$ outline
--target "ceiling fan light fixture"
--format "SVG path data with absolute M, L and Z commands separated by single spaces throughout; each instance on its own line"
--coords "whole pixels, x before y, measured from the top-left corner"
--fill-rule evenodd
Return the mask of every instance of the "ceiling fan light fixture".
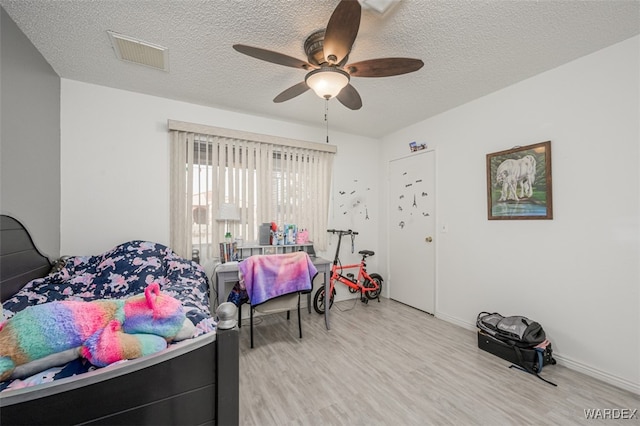
M 350 78 L 348 73 L 340 69 L 333 67 L 324 67 L 312 71 L 306 75 L 305 82 L 318 96 L 324 99 L 330 99 L 338 95 L 343 88 L 349 84 Z

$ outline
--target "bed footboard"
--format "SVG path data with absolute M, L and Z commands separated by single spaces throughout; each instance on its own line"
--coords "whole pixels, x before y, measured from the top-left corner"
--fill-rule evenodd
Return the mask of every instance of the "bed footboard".
M 0 397 L 0 423 L 8 425 L 93 424 L 116 425 L 203 425 L 231 425 L 238 424 L 238 329 L 220 330 L 216 334 L 202 336 L 170 350 L 160 356 L 150 356 L 116 366 L 108 367 L 74 378 L 69 378 L 35 388 L 14 391 Z

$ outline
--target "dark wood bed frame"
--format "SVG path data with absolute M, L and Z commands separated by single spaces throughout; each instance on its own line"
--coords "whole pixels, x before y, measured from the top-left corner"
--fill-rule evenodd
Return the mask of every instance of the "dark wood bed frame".
M 64 425 L 77 424 L 139 425 L 237 425 L 239 421 L 239 358 L 238 331 L 236 327 L 228 330 L 222 330 L 173 345 L 163 352 L 50 383 L 0 393 L 0 425 L 30 424 Z M 49 260 L 38 251 L 25 227 L 14 218 L 2 214 L 0 241 L 0 295 L 2 301 L 8 299 L 30 280 L 47 275 L 51 267 Z

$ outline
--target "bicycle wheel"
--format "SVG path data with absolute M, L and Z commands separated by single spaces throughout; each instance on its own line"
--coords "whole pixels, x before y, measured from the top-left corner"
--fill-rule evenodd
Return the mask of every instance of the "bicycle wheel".
M 325 310 L 325 304 L 326 300 L 325 293 L 325 287 L 324 285 L 315 293 L 314 300 L 314 310 L 319 314 L 324 314 Z M 330 310 L 334 301 L 335 291 L 334 289 L 331 296 L 329 306 Z
M 374 299 L 378 298 L 381 293 L 382 289 L 382 285 L 383 281 L 381 276 L 378 274 L 371 274 L 370 276 L 372 279 L 378 286 L 377 290 L 371 291 L 364 291 L 365 294 L 368 299 Z M 366 288 L 371 288 L 376 287 L 371 280 L 365 279 L 363 286 Z

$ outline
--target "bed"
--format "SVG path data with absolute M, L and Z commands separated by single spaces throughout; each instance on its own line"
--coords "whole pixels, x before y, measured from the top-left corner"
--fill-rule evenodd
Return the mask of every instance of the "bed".
M 124 291 L 138 291 L 135 276 L 114 274 L 126 253 L 136 252 L 129 264 L 141 278 L 140 283 L 149 282 L 151 274 L 163 274 L 162 290 L 180 300 L 187 311 L 187 318 L 195 324 L 194 337 L 169 345 L 167 349 L 139 358 L 120 362 L 97 369 L 83 359 L 74 360 L 63 366 L 57 366 L 33 377 L 13 379 L 0 383 L 0 424 L 110 424 L 160 425 L 165 424 L 238 424 L 239 357 L 237 328 L 221 329 L 229 323 L 226 312 L 219 312 L 219 324 L 209 314 L 209 285 L 206 275 L 200 266 L 179 257 L 168 248 L 151 242 L 135 241 L 125 243 L 102 255 L 100 268 L 107 266 L 113 269 L 106 275 L 87 269 L 99 256 L 73 257 L 53 265 L 38 251 L 25 227 L 15 218 L 1 214 L 0 253 L 0 294 L 5 319 L 27 306 L 50 301 L 38 293 L 43 290 L 46 296 L 55 300 L 89 300 L 121 296 Z

